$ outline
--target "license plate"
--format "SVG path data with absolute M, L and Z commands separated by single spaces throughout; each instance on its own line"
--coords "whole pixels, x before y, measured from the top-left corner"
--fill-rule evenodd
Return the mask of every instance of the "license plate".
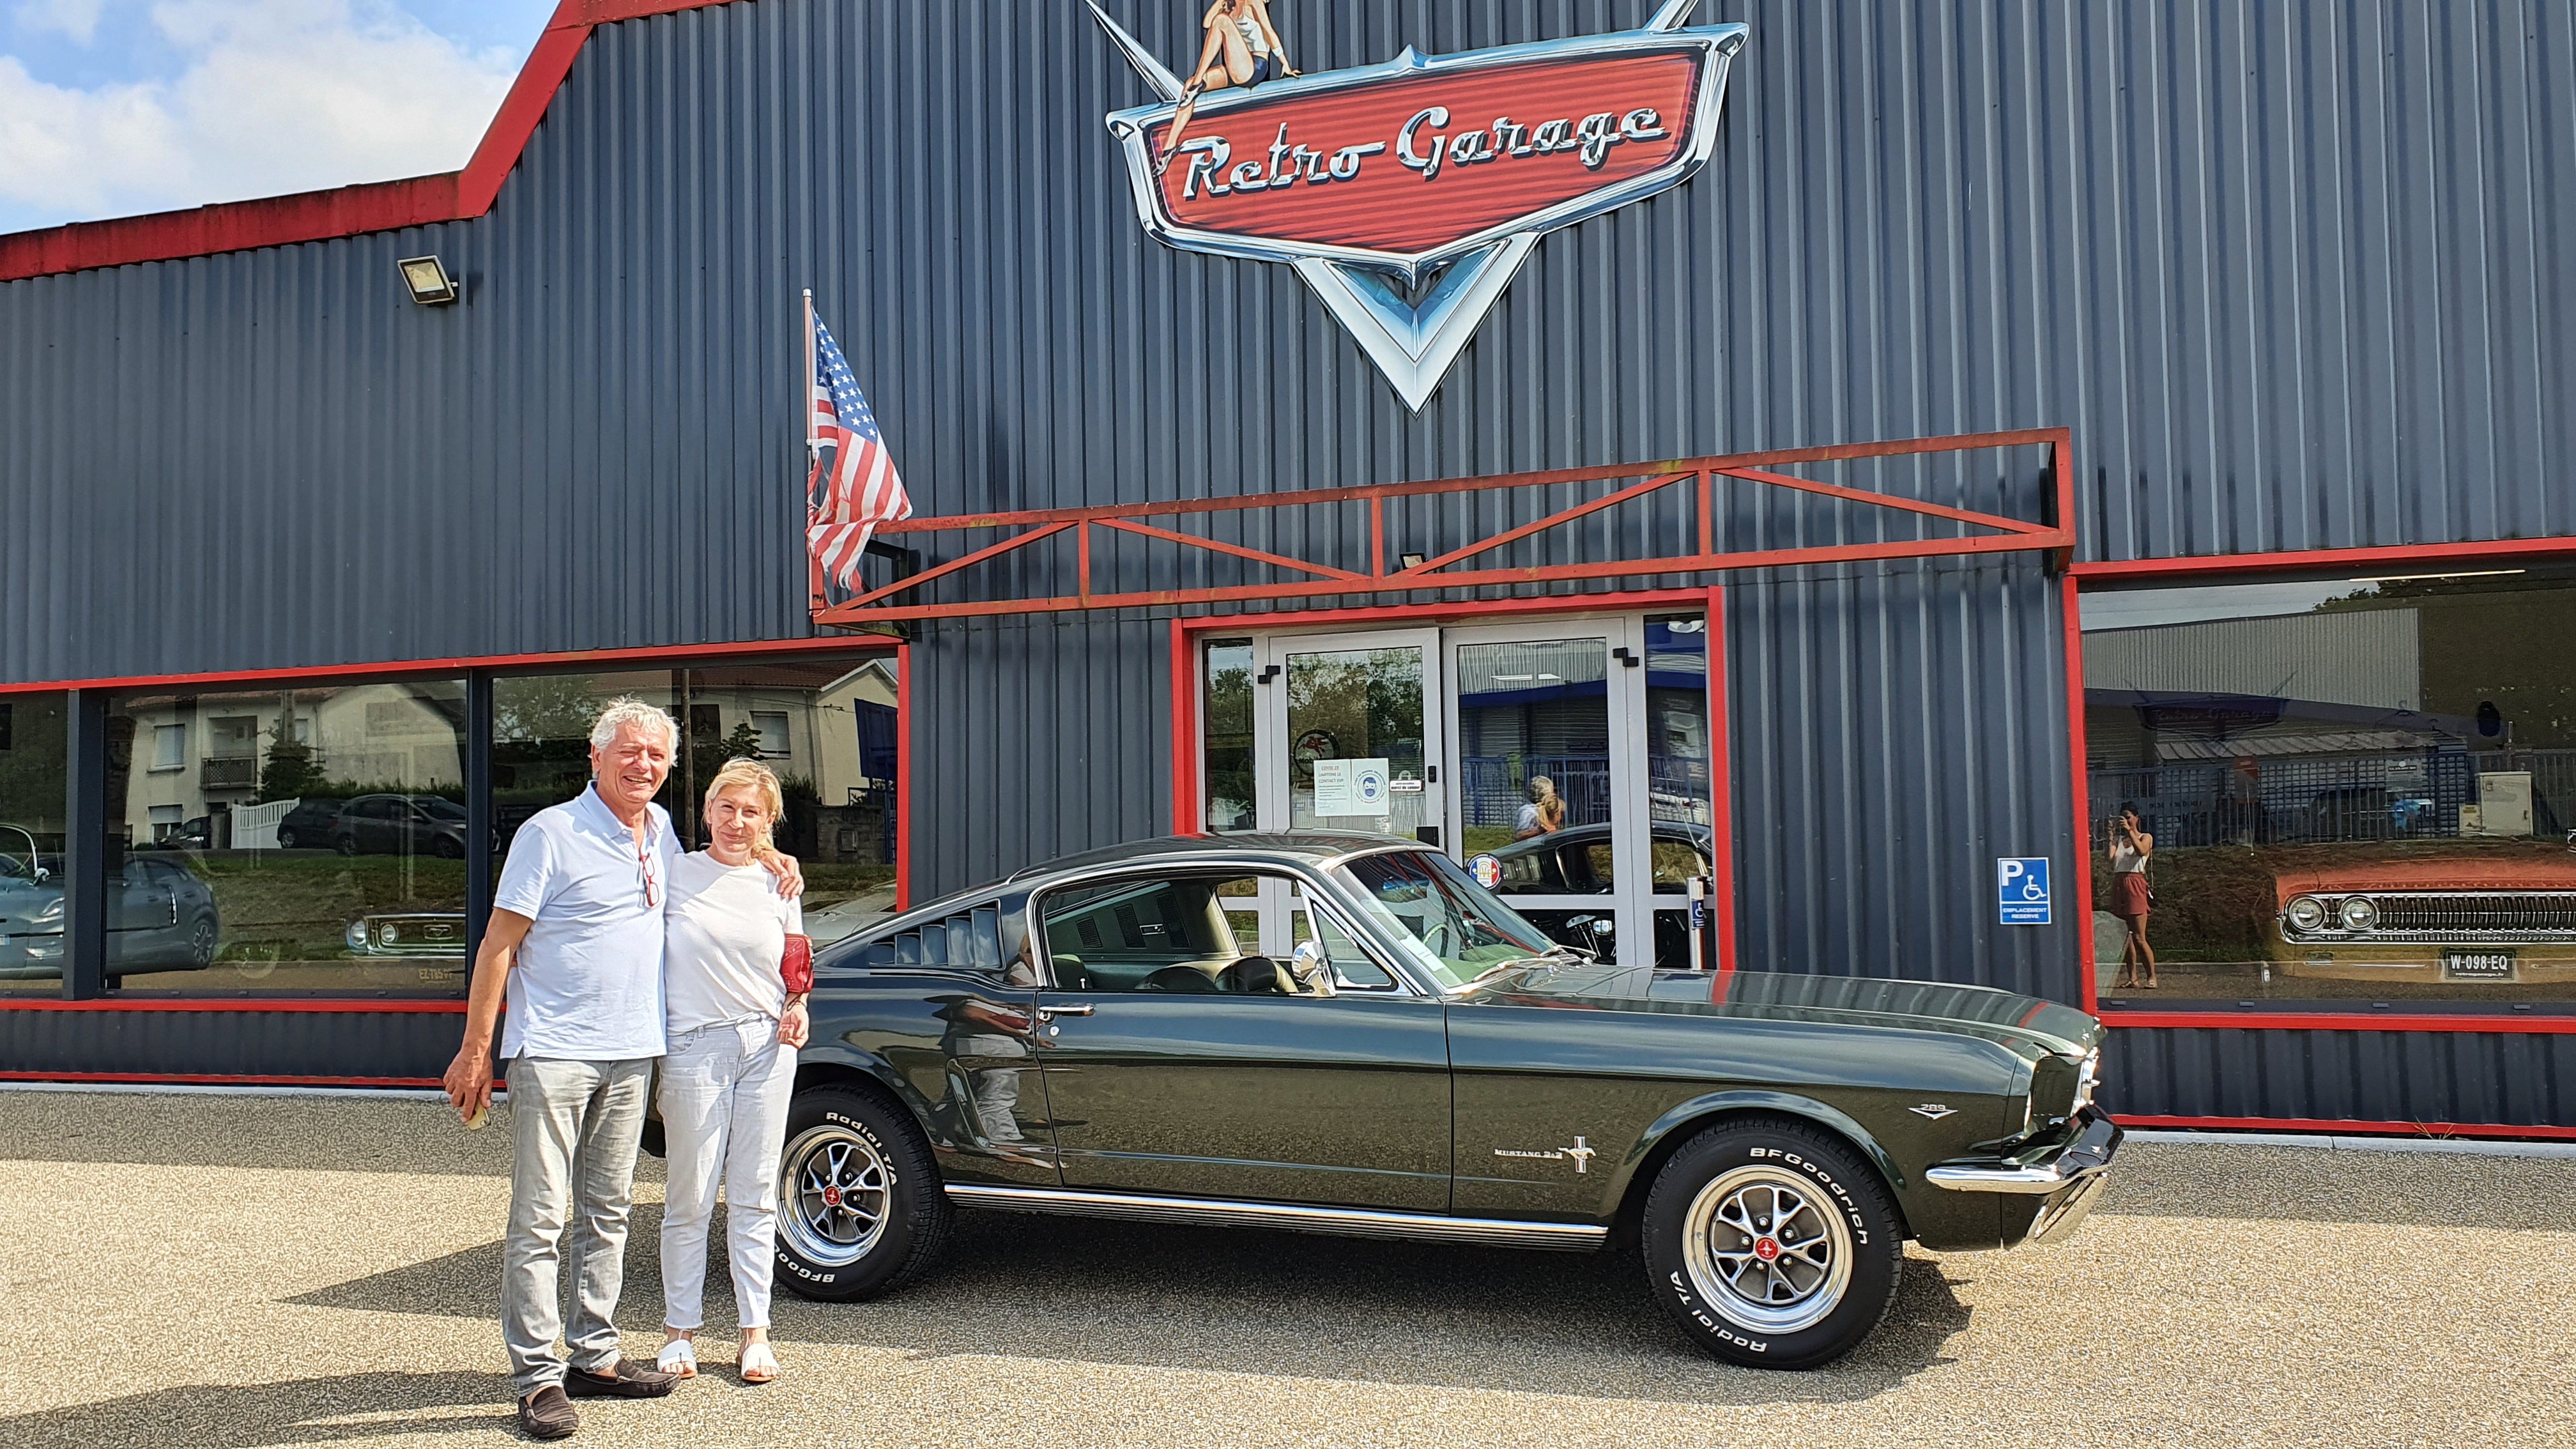
M 2511 951 L 2455 951 L 2444 951 L 2441 963 L 2444 980 L 2510 982 L 2516 980 L 2515 953 Z

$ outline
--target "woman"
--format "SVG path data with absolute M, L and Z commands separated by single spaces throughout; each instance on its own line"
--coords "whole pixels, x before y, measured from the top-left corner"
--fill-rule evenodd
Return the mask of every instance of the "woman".
M 1187 85 L 1157 166 L 1158 174 L 1167 171 L 1194 116 L 1199 96 L 1208 90 L 1236 86 L 1250 88 L 1278 76 L 1297 77 L 1300 73 L 1286 63 L 1284 44 L 1271 24 L 1267 0 L 1213 0 L 1203 16 L 1204 46 L 1192 78 Z
M 695 1377 L 694 1332 L 700 1327 L 709 1225 L 721 1175 L 728 1207 L 728 1253 L 741 1336 L 737 1370 L 745 1383 L 769 1383 L 780 1371 L 768 1337 L 779 1164 L 797 1056 L 809 1029 L 804 996 L 790 994 L 783 972 L 790 939 L 804 933 L 799 907 L 761 862 L 775 853 L 770 834 L 784 810 L 779 781 L 765 765 L 741 758 L 723 765 L 708 785 L 704 815 L 712 844 L 673 864 L 665 909 L 665 976 L 668 1041 L 659 1097 L 668 1150 L 668 1186 L 660 1249 L 666 1296 L 666 1344 L 657 1363 L 663 1371 Z
M 1565 804 L 1557 794 L 1551 777 L 1535 776 L 1529 782 L 1530 800 L 1521 807 L 1516 820 L 1514 840 L 1525 840 L 1561 830 L 1565 815 Z
M 2147 939 L 2147 923 L 2153 902 L 2146 871 L 2154 836 L 2141 830 L 2135 805 L 2125 802 L 2111 824 L 2110 859 L 2112 871 L 2111 909 L 2125 928 L 2120 974 L 2114 988 L 2157 989 L 2156 960 Z

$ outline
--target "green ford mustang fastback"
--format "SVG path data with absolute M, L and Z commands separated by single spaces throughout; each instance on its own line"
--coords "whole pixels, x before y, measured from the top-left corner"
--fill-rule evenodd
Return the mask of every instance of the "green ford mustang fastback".
M 1573 1250 L 1632 1244 L 1655 1291 L 1694 1342 L 1742 1363 L 1796 1369 L 1829 1362 L 1868 1336 L 1892 1301 L 1906 1239 L 1943 1251 L 2003 1248 L 2065 1235 L 2089 1212 L 2121 1134 L 2090 1102 L 2102 1025 L 2072 1008 L 1983 988 L 1812 976 L 1673 973 L 1605 965 L 1549 940 L 1437 851 L 1380 837 L 1302 834 L 1161 839 L 1069 859 L 908 912 L 822 953 L 780 1179 L 781 1281 L 808 1298 L 850 1301 L 883 1292 L 932 1264 L 958 1206 Z

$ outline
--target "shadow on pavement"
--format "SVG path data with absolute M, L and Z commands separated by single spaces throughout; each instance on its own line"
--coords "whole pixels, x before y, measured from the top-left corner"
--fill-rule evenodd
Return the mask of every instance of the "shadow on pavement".
M 461 1372 L 421 1373 L 376 1372 L 256 1385 L 186 1385 L 87 1404 L 0 1418 L 0 1441 L 17 1449 L 92 1449 L 105 1444 L 158 1443 L 190 1445 L 194 1449 L 252 1449 L 256 1446 L 349 1442 L 380 1435 L 507 1430 L 515 1424 L 511 1387 L 506 1374 Z
M 1968 1327 L 1970 1313 L 1935 1260 L 1909 1256 L 1898 1299 L 1880 1331 L 1840 1365 L 1807 1375 L 1742 1370 L 1703 1356 L 1680 1338 L 1631 1255 L 1526 1252 L 963 1212 L 946 1262 L 913 1287 L 877 1303 L 817 1304 L 779 1293 L 773 1327 L 782 1343 L 834 1343 L 906 1352 L 917 1358 L 992 1356 L 1324 1379 L 1715 1404 L 1848 1401 L 1877 1396 L 1943 1359 L 1943 1344 Z M 498 1242 L 289 1299 L 303 1306 L 494 1319 L 501 1246 Z M 620 1322 L 629 1332 L 647 1332 L 660 1320 L 659 1207 L 636 1207 Z M 708 1274 L 710 1336 L 729 1339 L 735 1319 L 721 1259 Z

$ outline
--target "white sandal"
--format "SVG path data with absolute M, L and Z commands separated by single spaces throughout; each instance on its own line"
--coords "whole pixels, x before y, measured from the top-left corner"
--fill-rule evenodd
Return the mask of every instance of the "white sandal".
M 738 1370 L 744 1383 L 755 1384 L 771 1382 L 779 1376 L 780 1366 L 768 1342 L 764 1341 L 746 1346 L 740 1352 Z
M 697 1377 L 698 1369 L 692 1341 L 684 1338 L 667 1341 L 658 1357 L 656 1366 L 659 1371 L 674 1374 L 684 1379 Z

